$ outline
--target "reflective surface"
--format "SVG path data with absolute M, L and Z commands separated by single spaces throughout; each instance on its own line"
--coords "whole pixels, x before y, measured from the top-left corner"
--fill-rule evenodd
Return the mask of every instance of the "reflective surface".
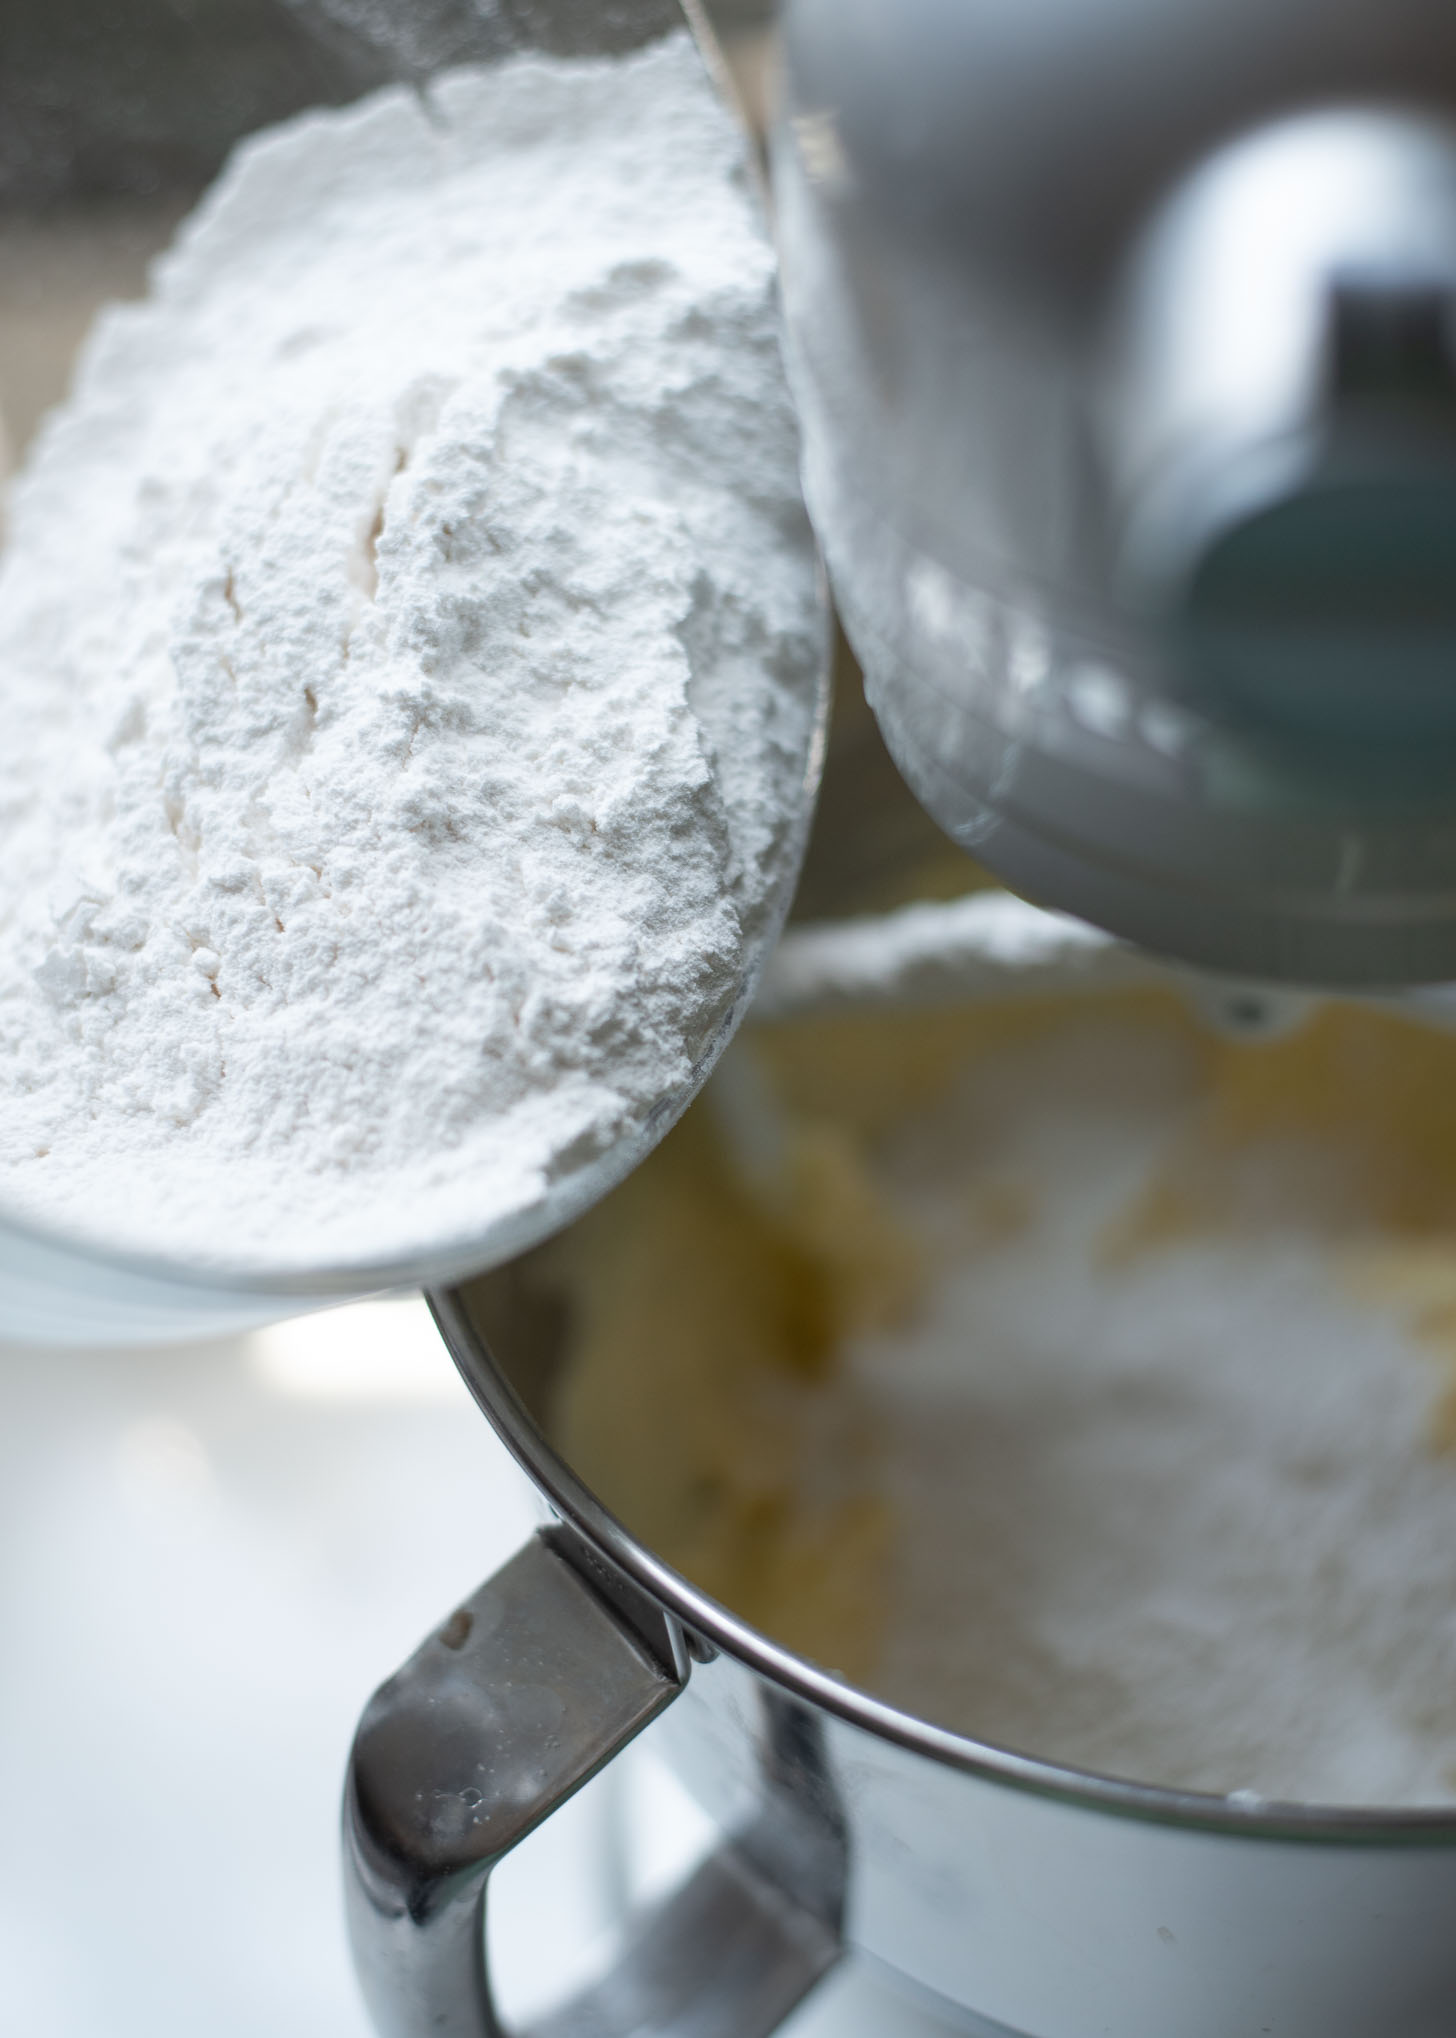
M 949 0 L 790 0 L 784 104 L 772 150 L 792 371 L 806 437 L 806 489 L 843 615 L 892 751 L 928 810 L 1017 889 L 1174 957 L 1244 976 L 1331 985 L 1396 984 L 1456 977 L 1456 753 L 1450 588 L 1456 581 L 1456 379 L 1451 334 L 1456 281 L 1456 38 L 1440 0 L 1161 6 L 1142 0 L 962 7 Z
M 368 1704 L 355 1739 L 345 1797 L 345 1883 L 356 1965 L 380 2038 L 498 2038 L 501 2031 L 485 1956 L 485 1900 L 489 1873 L 511 1849 L 678 1695 L 687 1661 L 661 1662 L 614 1603 L 597 1592 L 592 1554 L 551 1533 L 535 1538 L 455 1612 Z M 819 1728 L 812 1714 L 766 1690 L 760 1734 L 761 1801 L 750 1818 L 634 1929 L 608 1974 L 535 2027 L 544 2038 L 631 2038 L 644 2031 L 680 2038 L 768 2038 L 839 1956 L 844 1877 L 844 1821 L 824 1776 Z M 645 1627 L 663 1626 L 647 1606 Z

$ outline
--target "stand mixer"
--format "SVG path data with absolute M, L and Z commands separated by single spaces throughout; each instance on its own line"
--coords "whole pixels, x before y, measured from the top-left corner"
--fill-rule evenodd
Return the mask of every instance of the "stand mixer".
M 938 822 L 1013 887 L 1169 957 L 1249 979 L 1352 989 L 1456 977 L 1456 335 L 1456 133 L 1443 118 L 1456 85 L 1456 21 L 1432 0 L 1302 0 L 969 7 L 954 0 L 791 0 L 773 165 L 791 365 L 805 436 L 805 491 L 884 736 L 911 786 Z

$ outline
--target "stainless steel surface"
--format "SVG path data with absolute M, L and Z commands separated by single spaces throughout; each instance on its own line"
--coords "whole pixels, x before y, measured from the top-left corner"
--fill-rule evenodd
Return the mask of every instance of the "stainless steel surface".
M 761 1800 L 764 1710 L 788 1698 L 817 1724 L 812 1766 L 842 1816 L 846 1863 L 845 1943 L 969 2032 L 1076 2038 L 1104 2029 L 1128 2038 L 1372 2038 L 1445 2038 L 1456 2021 L 1456 1816 L 1446 1811 L 1386 1813 L 1171 1792 L 1068 1770 L 1016 1751 L 978 1744 L 888 1707 L 777 1645 L 710 1600 L 626 1532 L 554 1451 L 543 1429 L 562 1327 L 540 1318 L 508 1269 L 431 1300 L 439 1325 L 475 1399 L 581 1547 L 680 1628 L 691 1668 L 682 1691 L 654 1727 L 655 1744 L 725 1831 L 738 1830 Z
M 661 1659 L 623 1615 L 624 1581 L 612 1581 L 613 1605 L 586 1581 L 602 1561 L 586 1550 L 573 1563 L 549 1535 L 535 1539 L 469 1599 L 375 1696 L 363 1716 L 351 1758 L 344 1813 L 346 1896 L 357 1970 L 380 2038 L 498 2038 L 485 1950 L 485 1900 L 489 1873 L 507 1852 L 676 1697 L 687 1662 L 678 1631 L 652 1599 L 643 1606 L 643 1624 L 665 1650 Z M 750 1820 L 637 1927 L 610 1974 L 533 2027 L 538 2038 L 767 2038 L 838 1957 L 844 1874 L 843 1823 L 823 1776 L 818 1722 L 804 1707 L 766 1690 L 758 1751 L 762 1799 Z
M 806 489 L 844 618 L 891 748 L 917 794 L 950 832 L 1020 890 L 1174 957 L 1241 976 L 1330 985 L 1394 985 L 1456 977 L 1456 28 L 1443 0 L 1097 0 L 979 0 L 788 0 L 783 103 L 772 154 L 792 368 L 806 438 Z
M 416 9 L 368 0 L 237 0 L 181 12 L 159 0 L 138 6 L 126 44 L 136 62 L 119 62 L 115 11 L 83 0 L 45 10 L 28 3 L 0 22 L 0 119 L 9 142 L 0 152 L 0 193 L 15 218 L 40 228 L 51 206 L 68 201 L 57 222 L 105 218 L 121 194 L 162 190 L 168 215 L 244 131 L 306 103 L 342 101 L 389 79 L 415 80 L 452 61 L 493 62 L 525 48 L 575 54 L 624 52 L 688 21 L 717 80 L 727 76 L 709 21 L 695 0 L 510 0 L 479 10 L 440 0 Z M 42 1342 L 123 1344 L 224 1332 L 365 1294 L 455 1280 L 516 1254 L 582 1212 L 628 1174 L 688 1105 L 740 1020 L 790 904 L 822 767 L 829 696 L 831 643 L 827 600 L 808 523 L 783 539 L 821 589 L 822 653 L 803 750 L 796 837 L 787 844 L 782 882 L 746 963 L 735 1003 L 685 1081 L 663 1103 L 653 1122 L 544 1189 L 539 1201 L 488 1231 L 441 1241 L 429 1254 L 279 1273 L 219 1274 L 167 1258 L 115 1254 L 0 1214 L 0 1330 L 14 1338 Z M 752 153 L 745 135 L 745 174 L 752 174 Z

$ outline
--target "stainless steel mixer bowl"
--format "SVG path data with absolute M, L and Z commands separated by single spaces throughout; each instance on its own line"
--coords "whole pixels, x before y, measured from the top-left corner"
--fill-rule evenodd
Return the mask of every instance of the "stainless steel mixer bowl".
M 549 1441 L 562 1328 L 513 1269 L 431 1299 L 444 1338 L 481 1409 L 540 1489 L 543 1532 L 450 1618 L 370 1703 L 356 1739 L 346 1804 L 346 1879 L 357 1964 L 381 2038 L 497 2034 L 482 1943 L 486 1879 L 504 1852 L 652 1720 L 657 1745 L 724 1835 L 716 1854 L 637 1926 L 607 1978 L 538 2027 L 593 2038 L 766 2038 L 848 1947 L 979 2038 L 1261 2038 L 1444 2038 L 1456 2025 L 1456 1812 L 1330 1809 L 1189 1794 L 1085 1774 L 945 1731 L 868 1696 L 772 1641 L 692 1585 L 613 1517 Z
M 182 10 L 163 0 L 134 0 L 123 10 L 99 0 L 17 0 L 0 17 L 0 402 L 16 439 L 33 429 L 37 410 L 63 393 L 71 355 L 100 301 L 144 288 L 144 263 L 244 134 L 312 105 L 343 103 L 388 82 L 419 81 L 455 62 L 492 63 L 524 48 L 577 56 L 627 51 L 686 24 L 679 0 L 506 0 L 480 7 L 452 0 L 209 0 Z M 741 1018 L 791 901 L 822 765 L 829 692 L 830 620 L 808 523 L 793 537 L 803 574 L 819 583 L 823 636 L 803 754 L 798 805 L 775 898 L 747 959 L 735 1001 L 685 1081 L 663 1100 L 652 1122 L 546 1188 L 538 1200 L 489 1230 L 443 1239 L 429 1253 L 299 1270 L 216 1271 L 167 1257 L 115 1253 L 0 1213 L 0 1334 L 17 1341 L 128 1344 L 223 1333 L 376 1291 L 451 1281 L 511 1257 L 578 1214 L 629 1173 L 689 1103 Z M 729 1 L 722 19 L 740 41 L 757 31 L 763 10 Z M 712 26 L 695 7 L 691 20 L 708 64 L 728 83 Z

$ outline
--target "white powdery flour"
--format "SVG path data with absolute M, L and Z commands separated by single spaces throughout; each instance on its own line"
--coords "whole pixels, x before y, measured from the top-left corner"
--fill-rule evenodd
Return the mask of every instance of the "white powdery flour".
M 238 1267 L 359 1262 L 480 1234 L 676 1099 L 729 1011 L 792 863 L 820 649 L 813 557 L 797 496 L 795 431 L 778 356 L 772 258 L 742 174 L 743 144 L 684 36 L 626 60 L 523 60 L 296 121 L 246 145 L 158 268 L 149 302 L 107 314 L 16 492 L 1 583 L 0 1199 L 11 1211 L 124 1245 Z
M 1176 1241 L 1109 1265 L 1104 1246 L 1179 1136 L 1197 1093 L 1183 1048 L 1161 1031 L 1099 1020 L 1094 1012 L 1059 1038 L 989 1056 L 936 1118 L 908 1126 L 885 1164 L 898 1201 L 942 1265 L 915 1327 L 862 1343 L 851 1365 L 875 1412 L 883 1486 L 899 1528 L 878 1692 L 978 1737 L 1099 1772 L 1216 1793 L 1369 1805 L 1449 1804 L 1456 1799 L 1456 1464 L 1430 1442 L 1431 1408 L 1449 1380 L 1396 1308 L 1358 1300 L 1342 1277 L 1340 1239 L 1284 1220 Z

